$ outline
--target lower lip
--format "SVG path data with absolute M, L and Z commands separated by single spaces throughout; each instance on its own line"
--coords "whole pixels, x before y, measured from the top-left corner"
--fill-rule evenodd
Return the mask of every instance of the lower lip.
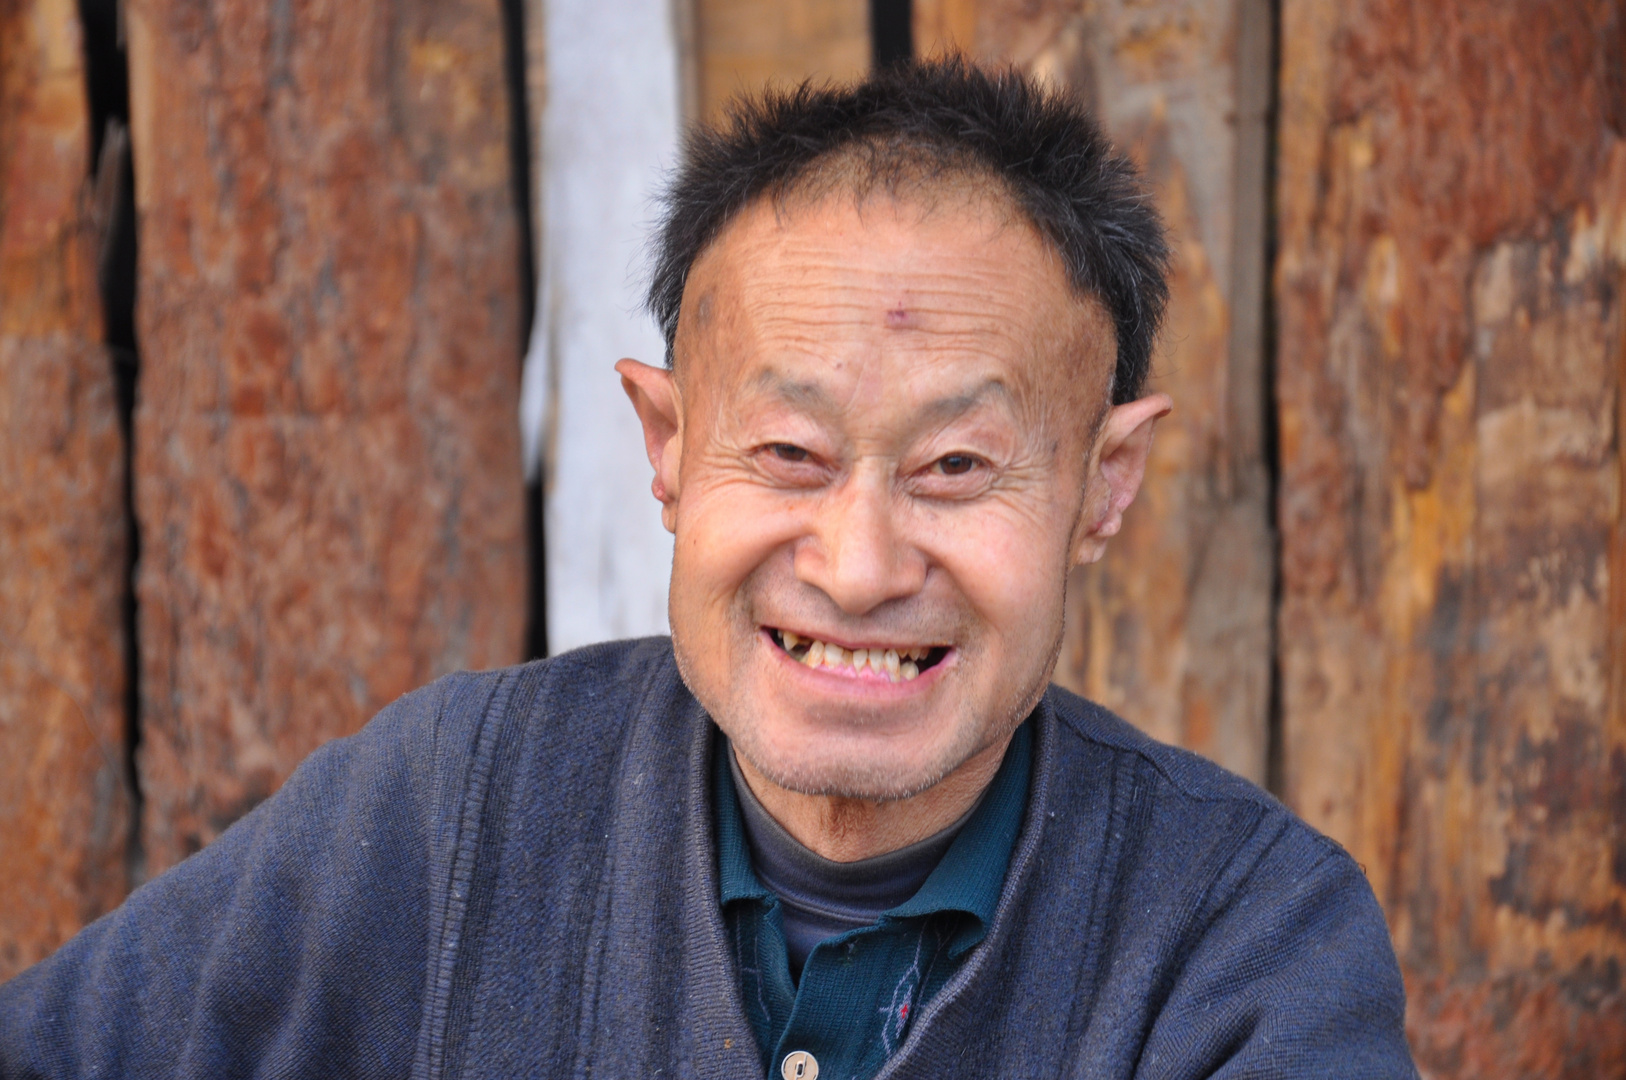
M 804 685 L 824 693 L 837 693 L 844 696 L 874 699 L 905 698 L 928 692 L 957 658 L 957 650 L 952 649 L 937 663 L 921 672 L 915 679 L 893 682 L 886 678 L 858 674 L 850 669 L 833 669 L 820 665 L 816 669 L 796 659 L 778 645 L 771 630 L 762 630 L 760 634 L 765 647 L 788 669 L 787 677 L 804 680 Z

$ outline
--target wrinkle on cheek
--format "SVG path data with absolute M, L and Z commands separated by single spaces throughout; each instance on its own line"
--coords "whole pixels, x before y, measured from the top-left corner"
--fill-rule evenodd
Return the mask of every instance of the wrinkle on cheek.
M 899 530 L 930 562 L 947 568 L 969 594 L 981 592 L 988 578 L 1000 579 L 1013 567 L 1033 562 L 1036 556 L 1046 569 L 1069 559 L 1077 508 L 1051 475 L 1040 484 L 1021 490 L 993 490 L 968 503 L 909 499 L 900 507 Z
M 752 478 L 739 473 L 708 475 L 704 488 L 698 490 L 680 515 L 678 541 L 695 573 L 684 574 L 690 584 L 698 586 L 708 605 L 726 604 L 745 579 L 806 532 L 809 507 L 764 488 Z
M 952 591 L 963 597 L 984 624 L 1003 627 L 1021 637 L 1035 632 L 1044 637 L 1055 608 L 1059 611 L 1070 554 L 1068 529 L 1021 505 L 1007 505 L 975 522 L 940 520 L 941 531 L 921 537 L 921 547 L 933 567 L 928 576 L 953 581 Z
M 726 444 L 713 441 L 708 444 L 701 458 L 696 464 L 695 476 L 702 478 L 704 497 L 691 501 L 691 511 L 698 514 L 704 511 L 734 518 L 748 511 L 735 507 L 765 499 L 778 503 L 795 491 L 788 490 L 764 469 L 756 448 L 740 444 Z

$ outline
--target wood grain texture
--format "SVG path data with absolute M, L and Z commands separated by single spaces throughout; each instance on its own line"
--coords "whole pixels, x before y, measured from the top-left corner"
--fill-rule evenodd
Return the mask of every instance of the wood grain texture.
M 1387 910 L 1411 994 L 1409 1033 L 1428 1077 L 1626 1077 L 1626 723 L 1623 719 L 1623 582 L 1620 422 L 1626 239 L 1626 26 L 1619 3 L 1452 0 L 1422 6 L 1391 0 L 1288 0 L 1283 9 L 1277 289 L 1283 552 L 1281 617 L 1286 796 L 1301 813 L 1356 854 Z
M 0 982 L 39 959 L 123 897 L 127 884 L 124 857 L 131 823 L 124 763 L 126 677 L 122 602 L 127 582 L 124 456 L 95 276 L 98 230 L 90 194 L 91 142 L 77 7 L 71 0 L 0 0 Z
M 127 6 L 140 255 L 137 327 L 143 365 L 135 426 L 136 503 L 143 547 L 139 576 L 144 844 L 153 872 L 197 849 L 274 789 L 314 746 L 358 727 L 397 695 L 452 669 L 512 663 L 522 654 L 527 589 L 517 420 L 519 277 L 498 0 L 431 0 L 257 3 L 240 0 L 131 0 Z
M 728 100 L 740 92 L 754 92 L 768 83 L 787 87 L 808 78 L 838 81 L 860 78 L 868 71 L 870 61 L 869 10 L 867 0 L 685 0 L 692 5 L 694 68 L 700 118 L 717 120 Z
M 1107 705 L 1155 736 L 1193 749 L 1254 780 L 1265 779 L 1274 557 L 1262 447 L 1261 314 L 1263 308 L 1265 108 L 1268 102 L 1269 8 L 1252 0 L 976 0 L 917 0 L 917 50 L 925 55 L 955 47 L 989 63 L 1011 63 L 1077 95 L 1093 108 L 1115 141 L 1143 167 L 1170 228 L 1176 251 L 1168 321 L 1150 387 L 1172 394 L 1176 410 L 1158 429 L 1143 491 L 1101 564 L 1073 575 L 1066 639 L 1056 681 Z M 962 34 L 974 26 L 973 40 L 927 36 Z

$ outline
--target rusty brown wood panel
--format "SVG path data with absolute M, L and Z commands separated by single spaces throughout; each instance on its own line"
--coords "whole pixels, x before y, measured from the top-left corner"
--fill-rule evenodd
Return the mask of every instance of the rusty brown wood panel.
M 1159 428 L 1143 492 L 1101 564 L 1076 573 L 1070 590 L 1067 636 L 1056 680 L 1114 709 L 1159 738 L 1192 748 L 1257 781 L 1266 773 L 1274 555 L 1262 445 L 1261 315 L 1264 299 L 1265 112 L 1269 93 L 1269 5 L 1255 0 L 917 0 L 917 51 L 927 55 L 954 46 L 986 61 L 1013 63 L 1078 95 L 1095 109 L 1113 138 L 1145 168 L 1176 245 L 1170 314 L 1150 385 L 1173 395 L 1177 408 Z
M 523 78 L 526 115 L 527 149 L 530 160 L 530 190 L 524 194 L 529 202 L 532 258 L 539 258 L 544 249 L 542 228 L 545 206 L 540 178 L 543 174 L 542 120 L 547 96 L 546 55 L 546 0 L 523 0 L 521 20 L 524 40 L 521 44 L 523 56 Z
M 0 982 L 43 956 L 123 896 L 130 809 L 124 762 L 126 676 L 122 602 L 127 583 L 124 456 L 95 276 L 99 232 L 91 189 L 91 139 L 77 8 L 71 0 L 8 0 L 0 4 Z
M 752 92 L 770 83 L 788 87 L 808 78 L 837 81 L 863 77 L 871 63 L 867 0 L 687 0 L 692 6 L 692 63 L 699 117 L 717 119 L 728 99 L 743 91 Z
M 1281 609 L 1286 796 L 1303 815 L 1352 849 L 1386 907 L 1411 994 L 1409 1030 L 1428 1077 L 1626 1077 L 1626 724 L 1623 720 L 1623 581 L 1620 422 L 1626 241 L 1626 19 L 1612 0 L 1438 0 L 1289 0 L 1283 7 L 1277 290 L 1284 596 Z
M 323 740 L 352 731 L 396 696 L 449 670 L 518 660 L 525 623 L 524 525 L 516 413 L 519 348 L 518 248 L 498 0 L 288 0 L 129 0 L 127 12 L 140 243 L 137 330 L 143 359 L 135 428 L 136 506 L 142 544 L 138 581 L 145 851 L 154 872 L 197 848 L 278 786 L 297 762 Z

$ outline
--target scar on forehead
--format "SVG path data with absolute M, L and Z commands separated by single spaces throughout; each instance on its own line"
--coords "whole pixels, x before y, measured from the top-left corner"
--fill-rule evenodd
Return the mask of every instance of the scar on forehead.
M 694 307 L 694 318 L 697 323 L 703 325 L 709 322 L 713 312 L 714 305 L 712 292 L 706 291 L 697 300 Z

